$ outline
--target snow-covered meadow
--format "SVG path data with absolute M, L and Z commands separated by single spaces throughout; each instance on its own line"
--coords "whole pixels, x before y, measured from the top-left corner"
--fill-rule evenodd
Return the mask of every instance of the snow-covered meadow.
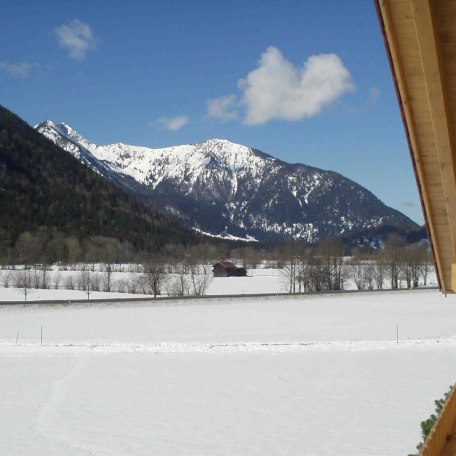
M 143 298 L 152 297 L 149 289 L 140 283 L 143 276 L 140 265 L 130 264 L 122 264 L 112 265 L 113 269 L 110 279 L 110 292 L 101 291 L 106 288 L 106 273 L 103 264 L 90 265 L 94 270 L 90 272 L 96 279 L 96 287 L 93 283 L 89 295 L 83 290 L 80 281 L 81 270 L 88 265 L 80 264 L 65 267 L 55 265 L 45 270 L 47 286 L 33 287 L 35 282 L 43 283 L 43 270 L 33 269 L 28 271 L 31 277 L 31 287 L 26 290 L 26 297 L 23 288 L 14 287 L 17 277 L 24 272 L 23 266 L 19 266 L 14 269 L 0 269 L 0 301 L 9 301 L 24 302 L 62 300 L 66 301 L 108 299 Z M 276 294 L 287 293 L 289 286 L 289 278 L 283 269 L 272 268 L 265 264 L 257 268 L 248 269 L 248 277 L 233 277 L 225 278 L 212 276 L 212 265 L 199 265 L 193 279 L 200 283 L 204 283 L 202 295 L 231 295 Z M 159 297 L 164 297 L 175 294 L 170 289 L 174 288 L 181 277 L 185 282 L 183 295 L 190 295 L 194 294 L 192 282 L 188 273 L 182 275 L 166 272 L 161 280 L 161 293 Z M 433 269 L 428 275 L 426 286 L 437 286 L 437 280 Z M 348 277 L 344 282 L 344 290 L 356 290 L 356 284 Z M 385 276 L 383 287 L 387 290 L 390 286 L 389 279 Z M 406 287 L 405 281 L 399 281 L 399 287 Z M 421 280 L 420 286 L 424 285 Z
M 407 291 L 301 296 L 219 298 L 184 301 L 155 301 L 136 303 L 59 305 L 5 305 L 0 307 L 0 383 L 3 391 L 0 418 L 1 453 L 8 455 L 292 455 L 404 455 L 413 451 L 420 438 L 419 423 L 433 412 L 434 399 L 439 398 L 456 379 L 456 298 L 445 298 L 436 290 Z

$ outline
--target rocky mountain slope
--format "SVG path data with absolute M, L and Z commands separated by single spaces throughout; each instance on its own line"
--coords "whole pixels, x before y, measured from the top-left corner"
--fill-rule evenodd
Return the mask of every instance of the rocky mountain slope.
M 215 236 L 228 236 L 265 241 L 288 239 L 315 241 L 334 235 L 345 235 L 360 231 L 383 227 L 392 227 L 407 231 L 414 230 L 419 227 L 403 214 L 385 205 L 368 190 L 339 174 L 299 164 L 289 164 L 257 150 L 224 140 L 214 139 L 198 144 L 156 149 L 126 145 L 121 143 L 101 146 L 91 143 L 68 125 L 46 121 L 34 127 L 41 133 L 107 179 L 173 216 L 191 228 Z

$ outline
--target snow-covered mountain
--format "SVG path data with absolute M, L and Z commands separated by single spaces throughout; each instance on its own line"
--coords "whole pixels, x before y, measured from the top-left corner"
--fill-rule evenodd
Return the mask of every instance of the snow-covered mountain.
M 266 241 L 290 238 L 312 241 L 316 241 L 332 235 L 348 234 L 355 231 L 390 226 L 407 231 L 416 229 L 417 225 L 403 214 L 385 205 L 368 190 L 341 175 L 300 164 L 289 164 L 257 150 L 225 140 L 214 139 L 198 144 L 156 149 L 126 145 L 121 143 L 102 146 L 95 145 L 64 123 L 57 124 L 47 120 L 34 128 L 103 176 L 178 219 L 192 228 L 214 236 L 227 236 Z

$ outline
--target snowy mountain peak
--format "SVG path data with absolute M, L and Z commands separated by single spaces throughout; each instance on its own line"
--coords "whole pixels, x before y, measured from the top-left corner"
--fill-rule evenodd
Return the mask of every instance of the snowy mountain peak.
M 58 124 L 48 120 L 36 126 L 35 129 L 42 133 L 46 132 L 49 134 L 53 134 L 52 132 L 62 135 L 71 140 L 76 141 L 85 140 L 88 144 L 88 141 L 81 135 L 69 125 L 63 122 Z
M 251 149 L 243 145 L 231 142 L 225 139 L 209 139 L 195 146 L 199 147 L 205 150 L 215 151 L 234 152 L 239 152 L 241 151 L 247 153 L 252 150 Z
M 386 206 L 366 189 L 336 173 L 321 170 L 301 164 L 288 164 L 262 152 L 224 139 L 210 139 L 198 144 L 191 144 L 155 149 L 119 143 L 101 146 L 92 143 L 66 124 L 47 121 L 35 127 L 39 132 L 72 154 L 79 160 L 119 186 L 133 193 L 194 229 L 217 236 L 232 236 L 248 239 L 268 240 L 290 238 L 305 240 L 311 242 L 329 236 L 347 234 L 353 231 L 388 226 L 394 226 L 414 229 L 418 226 L 402 214 Z
M 34 129 L 45 128 L 54 128 L 56 125 L 53 121 L 49 120 L 45 120 L 47 121 L 41 122 L 41 123 L 36 125 L 33 127 Z

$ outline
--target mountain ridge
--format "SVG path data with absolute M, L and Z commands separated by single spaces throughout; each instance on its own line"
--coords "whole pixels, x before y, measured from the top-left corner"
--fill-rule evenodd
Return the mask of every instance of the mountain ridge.
M 155 207 L 171 215 L 190 228 L 216 236 L 229 235 L 251 240 L 268 241 L 292 239 L 315 242 L 330 236 L 338 236 L 382 226 L 390 226 L 408 230 L 418 229 L 418 225 L 400 212 L 385 205 L 367 189 L 336 172 L 323 170 L 299 163 L 290 164 L 257 149 L 233 143 L 224 139 L 210 139 L 201 143 L 155 149 L 118 143 L 102 146 L 91 143 L 66 123 L 57 124 L 47 120 L 34 128 L 110 181 L 126 189 Z

